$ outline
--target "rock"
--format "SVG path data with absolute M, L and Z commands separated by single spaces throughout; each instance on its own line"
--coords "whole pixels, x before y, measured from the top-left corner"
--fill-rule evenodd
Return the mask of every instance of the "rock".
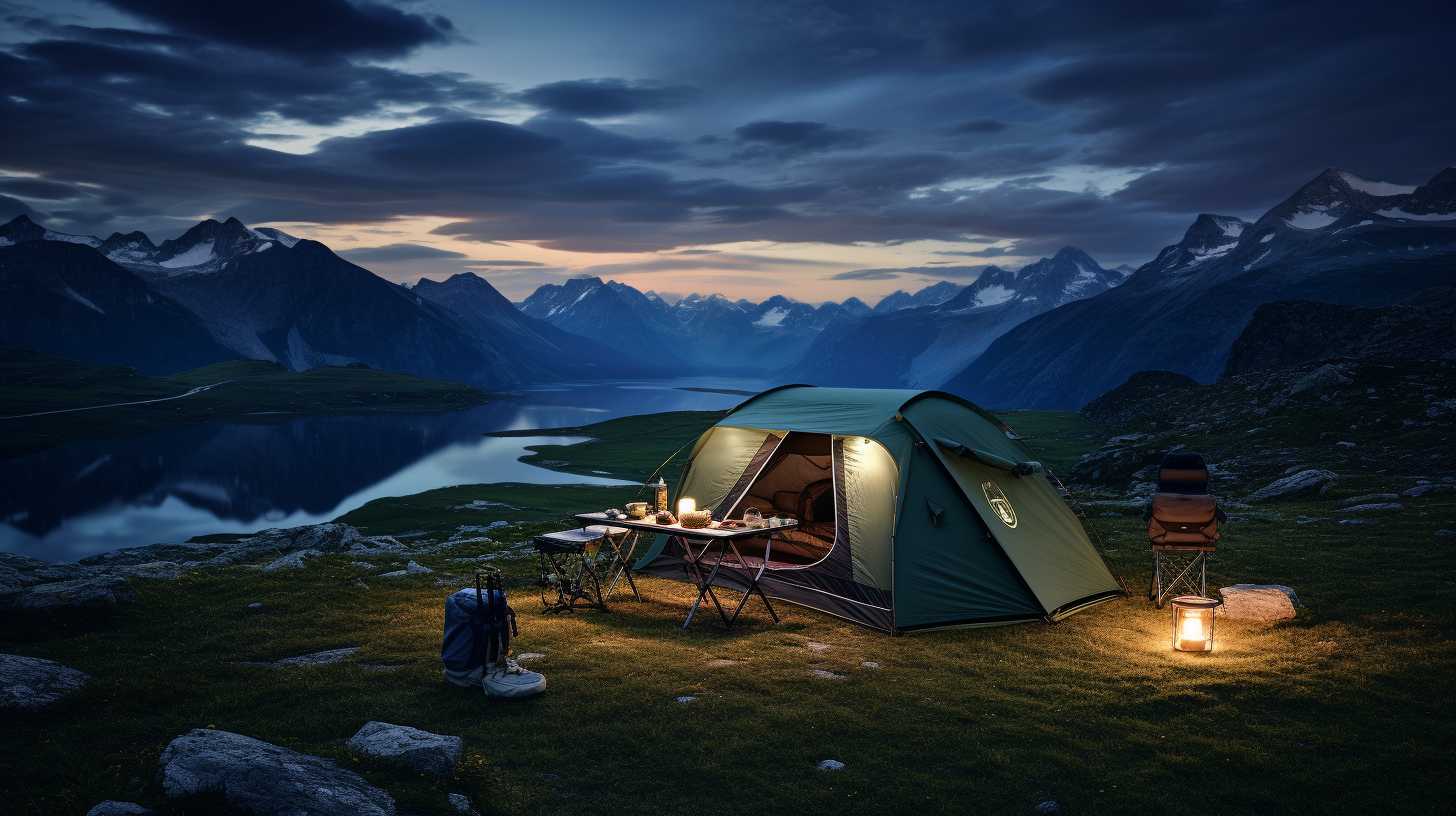
M 1348 449 L 1353 449 L 1357 447 L 1356 443 L 1348 441 L 1337 441 L 1336 446 L 1341 448 Z
M 1278 585 L 1237 584 L 1219 589 L 1223 604 L 1217 608 L 1218 614 L 1231 620 L 1269 622 L 1295 618 L 1297 599 L 1294 590 L 1287 586 Z
M 824 771 L 835 772 L 844 770 L 846 766 L 843 762 L 832 759 L 826 759 L 820 761 L 816 766 L 818 770 Z
M 1378 524 L 1377 520 L 1365 518 L 1347 518 L 1338 520 L 1338 524 L 1348 526 L 1355 526 L 1374 525 Z
M 1303 515 L 1300 515 L 1295 518 L 1295 523 L 1299 525 L 1303 525 L 1320 522 L 1325 520 L 1325 517 L 1315 517 Z
M 1435 534 L 1437 538 L 1456 538 L 1456 530 L 1450 529 L 1438 529 Z
M 178 563 L 170 561 L 152 561 L 139 564 L 119 566 L 108 570 L 109 574 L 121 577 L 157 580 L 177 580 L 181 575 L 184 569 Z
M 1404 506 L 1397 502 L 1383 502 L 1377 503 L 1361 504 L 1340 508 L 1338 512 L 1349 513 L 1392 512 L 1404 510 Z
M 1292 396 L 1305 392 L 1322 393 L 1346 386 L 1353 382 L 1340 367 L 1326 364 L 1294 381 L 1283 395 Z
M 407 726 L 372 721 L 365 724 L 348 742 L 349 749 L 360 755 L 399 763 L 420 771 L 443 777 L 452 775 L 463 751 L 463 741 L 460 737 L 437 734 Z
M 88 811 L 86 816 L 152 816 L 155 811 L 133 802 L 109 800 L 97 804 Z
M 514 658 L 518 663 L 524 663 L 542 659 L 547 656 L 543 653 L 535 652 L 526 652 L 515 655 Z
M 1401 496 L 1412 498 L 1418 498 L 1433 493 L 1443 493 L 1456 491 L 1456 485 L 1448 484 L 1444 484 L 1428 483 L 1415 486 L 1402 492 Z
M 410 560 L 404 569 L 383 573 L 376 577 L 386 578 L 401 577 L 405 576 L 432 573 L 432 569 L 419 564 L 415 560 Z
M 1323 493 L 1338 477 L 1333 471 L 1312 468 L 1302 470 L 1290 475 L 1276 480 L 1249 495 L 1246 500 L 1253 502 L 1273 500 L 1315 492 Z
M 317 549 L 304 549 L 281 557 L 263 566 L 261 571 L 270 573 L 279 571 L 300 569 L 304 567 L 307 559 L 323 555 L 323 552 Z
M 209 794 L 220 795 L 230 806 L 251 814 L 310 814 L 314 816 L 394 816 L 396 808 L 393 798 L 351 771 L 340 768 L 331 761 L 230 732 L 197 728 L 171 741 L 160 756 L 163 792 L 172 799 Z
M 1056 816 L 1063 812 L 1062 806 L 1056 800 L 1046 800 L 1037 804 L 1035 808 L 1035 812 L 1044 816 Z
M 372 571 L 375 567 L 375 565 L 369 562 L 355 560 L 349 563 L 350 566 L 356 569 Z
M 1372 493 L 1349 498 L 1341 501 L 1342 507 L 1373 502 L 1387 502 L 1399 500 L 1400 496 L 1394 493 Z
M 85 673 L 50 660 L 16 655 L 0 654 L 0 710 L 6 709 L 31 711 L 41 709 L 54 703 L 84 686 L 90 678 Z
M 111 608 L 120 603 L 135 600 L 135 595 L 124 578 L 107 576 L 93 577 L 39 584 L 31 587 L 20 594 L 14 603 L 18 608 L 29 611 L 40 612 L 74 609 L 87 609 L 94 610 Z
M 881 663 L 874 661 L 864 661 L 859 665 L 863 668 L 871 670 L 877 670 L 881 668 Z
M 357 653 L 362 649 L 358 645 L 339 648 L 285 658 L 261 664 L 276 667 L 315 666 L 332 664 L 343 661 Z
M 822 653 L 827 651 L 832 648 L 830 645 L 818 642 L 809 641 L 805 645 L 808 650 L 815 653 Z
M 261 602 L 254 602 L 247 604 L 247 609 L 253 611 L 260 611 L 264 609 L 265 605 Z
M 810 671 L 811 675 L 819 679 L 830 680 L 841 680 L 846 679 L 846 676 L 835 672 L 821 669 L 814 669 Z
M 452 792 L 447 795 L 448 802 L 453 811 L 462 816 L 479 816 L 479 812 L 475 809 L 470 800 L 466 795 L 460 793 Z
M 698 698 L 694 695 L 682 695 L 674 698 L 674 702 L 681 704 L 689 704 L 695 702 Z
M 261 531 L 238 542 L 254 546 L 267 546 L 283 551 L 292 551 L 309 549 L 331 552 L 348 550 L 358 545 L 367 545 L 368 541 L 357 529 L 349 525 L 337 523 L 325 523 L 291 528 L 274 528 Z
M 727 668 L 739 665 L 741 661 L 729 659 L 713 659 L 708 661 L 704 665 L 708 668 Z

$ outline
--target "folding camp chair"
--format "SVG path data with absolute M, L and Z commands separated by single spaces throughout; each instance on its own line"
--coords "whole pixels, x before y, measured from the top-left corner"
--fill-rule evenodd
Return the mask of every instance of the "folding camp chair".
M 637 534 L 624 528 L 593 525 L 580 528 L 547 533 L 534 538 L 533 545 L 538 554 L 542 603 L 546 612 L 571 612 L 578 608 L 594 608 L 607 611 L 607 601 L 621 579 L 625 579 L 634 597 L 641 599 L 630 571 L 630 560 L 636 545 Z
M 1207 597 L 1207 563 L 1216 550 L 1216 545 L 1221 536 L 1218 524 L 1226 518 L 1208 489 L 1209 473 L 1203 458 L 1197 453 L 1178 452 L 1166 455 L 1160 465 L 1158 491 L 1151 499 L 1146 516 L 1153 558 L 1149 597 L 1160 609 L 1169 597 L 1181 594 L 1190 594 Z

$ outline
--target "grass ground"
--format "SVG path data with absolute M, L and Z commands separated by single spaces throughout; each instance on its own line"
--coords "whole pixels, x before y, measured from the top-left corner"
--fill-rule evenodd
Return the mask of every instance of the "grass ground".
M 1456 525 L 1456 500 L 1444 493 L 1366 527 L 1335 525 L 1332 497 L 1274 506 L 1235 521 L 1211 570 L 1211 583 L 1276 582 L 1294 585 L 1305 605 L 1297 620 L 1267 629 L 1220 622 L 1216 653 L 1194 656 L 1169 651 L 1169 617 L 1135 596 L 1098 606 L 1058 623 L 889 637 L 789 606 L 779 627 L 751 603 L 746 626 L 727 634 L 710 624 L 677 629 L 691 595 L 685 584 L 643 579 L 645 603 L 617 602 L 610 614 L 542 615 L 525 560 L 503 560 L 522 627 L 516 650 L 540 652 L 551 690 L 536 700 L 502 705 L 442 683 L 437 672 L 442 598 L 465 579 L 468 558 L 525 540 L 569 510 L 619 503 L 623 489 L 481 484 L 374 502 L 344 518 L 373 532 L 436 535 L 497 519 L 520 521 L 494 544 L 475 543 L 421 560 L 437 574 L 365 581 L 344 556 L 318 559 L 300 572 L 269 575 L 241 568 L 195 573 L 175 583 L 139 582 L 140 600 L 107 620 L 0 633 L 0 650 L 52 658 L 93 673 L 93 684 L 50 712 L 4 722 L 0 796 L 18 813 L 79 813 L 105 797 L 162 804 L 155 782 L 158 753 L 170 739 L 193 727 L 215 726 L 337 759 L 393 793 L 407 813 L 445 813 L 445 791 L 464 791 L 488 814 L 645 812 L 1026 813 L 1052 799 L 1067 813 L 1448 813 L 1442 788 L 1455 742 L 1456 544 L 1435 532 Z M 371 718 L 465 736 L 467 756 L 447 783 L 353 760 L 342 743 Z M 1140 519 L 1131 512 L 1091 518 L 1116 573 L 1136 589 L 1149 577 Z M 1096 436 L 1079 417 L 1039 414 L 1009 418 L 1039 457 L 1056 463 Z M 363 646 L 356 662 L 279 671 L 242 664 L 346 645 Z M 590 447 L 575 445 L 550 454 L 579 468 Z M 1347 491 L 1381 484 L 1382 474 L 1351 472 Z M 826 757 L 847 763 L 842 773 L 816 771 Z M 1300 515 L 1327 520 L 1298 526 Z
M 148 377 L 128 368 L 78 362 L 20 349 L 0 349 L 0 417 L 171 397 L 202 385 L 226 384 L 194 396 L 162 402 L 0 421 L 0 460 L 80 439 L 115 437 L 148 432 L 180 423 L 236 419 L 259 421 L 300 414 L 365 413 L 383 411 L 422 412 L 457 409 L 485 402 L 486 396 L 470 386 L 363 368 L 328 367 L 293 373 L 273 363 L 241 360 L 216 364 L 168 377 Z

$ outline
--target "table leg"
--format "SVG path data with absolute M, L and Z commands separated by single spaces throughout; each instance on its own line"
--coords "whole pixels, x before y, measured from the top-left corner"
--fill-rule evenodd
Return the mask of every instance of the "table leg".
M 721 568 L 725 555 L 724 548 L 720 542 L 718 557 L 706 580 L 700 585 L 699 592 L 682 626 L 683 630 L 688 628 L 705 595 L 712 600 L 725 625 L 729 625 L 728 617 L 712 588 L 712 583 Z M 713 543 L 709 542 L 704 548 L 704 552 Z M 700 568 L 697 573 L 701 575 Z
M 608 538 L 609 543 L 611 544 L 615 559 L 615 563 L 609 573 L 610 581 L 606 591 L 607 596 L 611 595 L 619 581 L 625 576 L 633 595 L 639 602 L 642 600 L 631 574 L 631 559 L 640 540 L 640 531 L 633 530 L 630 534 L 630 545 L 624 554 L 620 545 Z

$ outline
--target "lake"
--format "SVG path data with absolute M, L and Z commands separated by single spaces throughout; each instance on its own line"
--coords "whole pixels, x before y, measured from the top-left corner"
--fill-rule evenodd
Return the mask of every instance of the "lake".
M 69 561 L 120 547 L 179 542 L 206 533 L 244 532 L 327 521 L 377 498 L 411 494 L 443 486 L 496 482 L 620 484 L 617 480 L 563 473 L 519 462 L 526 446 L 563 441 L 564 437 L 485 437 L 486 432 L 585 425 L 622 416 L 678 410 L 721 410 L 741 402 L 742 395 L 689 390 L 694 387 L 761 391 L 763 382 L 726 378 L 688 378 L 676 380 L 557 384 L 519 391 L 472 409 L 445 413 L 309 416 L 189 425 L 145 436 L 75 443 L 0 463 L 0 550 L 52 561 Z

